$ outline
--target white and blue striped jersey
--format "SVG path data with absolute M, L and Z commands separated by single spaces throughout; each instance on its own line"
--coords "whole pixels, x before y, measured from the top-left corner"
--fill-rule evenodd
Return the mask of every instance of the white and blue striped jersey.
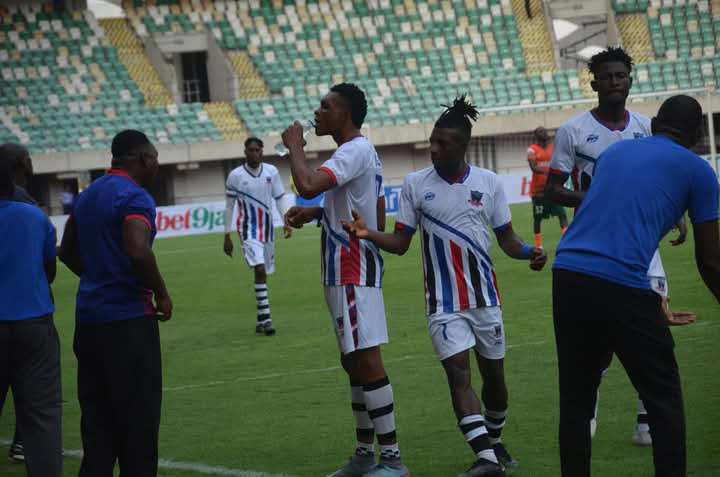
M 463 178 L 453 183 L 439 175 L 433 167 L 415 172 L 407 176 L 402 187 L 396 224 L 396 228 L 413 234 L 419 225 L 422 229 L 422 249 L 425 281 L 426 311 L 429 316 L 475 308 L 500 305 L 500 296 L 496 277 L 489 254 L 494 232 L 510 225 L 511 214 L 502 184 L 493 172 L 473 166 L 468 166 Z
M 623 139 L 634 139 L 651 136 L 650 119 L 644 115 L 627 111 L 624 127 L 616 130 L 611 128 L 591 110 L 574 117 L 566 122 L 557 130 L 554 142 L 554 149 L 550 166 L 549 174 L 557 174 L 566 177 L 571 176 L 574 188 L 578 191 L 586 191 L 590 185 L 598 157 L 609 146 Z
M 327 286 L 350 285 L 381 287 L 384 265 L 378 249 L 372 242 L 351 237 L 342 228 L 341 220 L 352 220 L 351 210 L 357 211 L 366 221 L 369 228 L 377 230 L 377 206 L 378 198 L 383 196 L 382 166 L 374 146 L 364 136 L 358 136 L 340 146 L 329 159 L 318 169 L 328 174 L 334 182 L 333 188 L 327 191 L 324 197 L 321 238 L 322 268 L 323 283 Z
M 245 165 L 235 168 L 228 176 L 226 183 L 226 195 L 237 200 L 238 209 L 237 228 L 243 240 L 253 239 L 262 242 L 270 242 L 274 240 L 274 231 L 272 217 L 272 201 L 280 199 L 284 194 L 284 187 L 276 167 L 266 163 L 261 163 L 258 171 L 254 173 Z

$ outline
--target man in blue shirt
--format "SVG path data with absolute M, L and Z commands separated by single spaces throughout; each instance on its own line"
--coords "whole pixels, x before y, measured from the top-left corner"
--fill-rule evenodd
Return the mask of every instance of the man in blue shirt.
M 61 419 L 62 411 L 59 340 L 52 318 L 54 308 L 49 285 L 55 277 L 55 230 L 43 212 L 35 206 L 13 200 L 15 189 L 12 179 L 13 160 L 5 155 L 6 149 L 0 149 L 0 235 L 3 239 L 3 245 L 0 249 L 0 262 L 4 271 L 0 274 L 0 408 L 11 386 L 15 401 L 18 429 L 24 441 L 27 472 L 29 477 L 60 477 L 62 468 L 61 437 Z
M 648 410 L 656 476 L 685 476 L 686 467 L 685 428 L 681 385 L 673 348 L 674 344 L 662 308 L 660 296 L 651 290 L 647 272 L 652 257 L 661 239 L 687 211 L 693 224 L 697 266 L 706 285 L 720 303 L 720 241 L 718 237 L 718 179 L 708 164 L 689 150 L 702 135 L 702 109 L 692 97 L 681 95 L 666 99 L 652 123 L 653 137 L 622 141 L 611 146 L 599 157 L 592 183 L 573 222 L 559 245 L 553 271 L 553 310 L 558 358 L 560 398 L 560 451 L 563 476 L 581 477 L 590 475 L 590 441 L 589 422 L 593 414 L 595 394 L 607 353 L 616 353 Z
M 112 143 L 112 168 L 78 196 L 65 229 L 59 257 L 80 279 L 76 303 L 75 353 L 78 360 L 78 397 L 82 413 L 81 430 L 84 454 L 79 477 L 111 477 L 117 459 L 124 475 L 143 477 L 157 475 L 158 443 L 161 403 L 161 371 L 158 321 L 171 319 L 172 303 L 151 248 L 156 233 L 154 200 L 144 188 L 151 184 L 158 170 L 158 152 L 145 135 L 139 131 L 125 130 L 116 135 Z

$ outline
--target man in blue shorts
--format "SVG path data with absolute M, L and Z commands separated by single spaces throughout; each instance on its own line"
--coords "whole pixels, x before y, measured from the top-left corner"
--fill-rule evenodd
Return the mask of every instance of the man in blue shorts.
M 662 298 L 651 289 L 647 271 L 658 243 L 687 210 L 693 224 L 697 267 L 706 285 L 720 303 L 720 241 L 718 237 L 718 179 L 708 164 L 689 150 L 702 135 L 702 109 L 692 97 L 680 95 L 666 100 L 652 122 L 652 137 L 622 141 L 608 147 L 598 158 L 592 185 L 586 193 L 573 222 L 559 245 L 553 271 L 553 310 L 558 357 L 560 400 L 560 451 L 563 476 L 581 477 L 590 475 L 590 442 L 589 422 L 593 415 L 595 394 L 608 352 L 617 355 L 646 407 L 651 431 L 656 476 L 684 476 L 686 470 L 685 423 L 679 373 L 673 350 L 674 345 L 662 307 Z
M 158 152 L 144 134 L 134 130 L 125 130 L 116 135 L 112 143 L 112 168 L 78 196 L 65 229 L 59 257 L 80 279 L 77 297 L 74 349 L 78 362 L 78 397 L 81 409 L 81 433 L 84 453 L 79 477 L 111 477 L 117 460 L 123 475 L 142 477 L 157 476 L 158 438 L 161 404 L 161 369 L 158 321 L 171 319 L 172 303 L 152 250 L 152 242 L 156 233 L 154 200 L 145 189 L 151 184 L 158 170 Z
M 14 161 L 3 145 L 0 149 L 0 235 L 3 239 L 3 245 L 0 249 L 0 262 L 4 270 L 0 274 L 0 393 L 0 410 L 3 405 L 8 389 L 12 388 L 15 401 L 17 429 L 24 439 L 27 474 L 31 477 L 60 477 L 62 465 L 61 442 L 61 420 L 62 408 L 59 340 L 53 321 L 54 306 L 49 285 L 55 277 L 55 229 L 45 215 L 38 207 L 14 200 L 15 192 L 12 176 Z

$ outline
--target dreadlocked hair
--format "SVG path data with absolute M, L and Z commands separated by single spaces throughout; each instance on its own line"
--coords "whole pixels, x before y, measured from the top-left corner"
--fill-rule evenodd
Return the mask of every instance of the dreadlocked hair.
M 628 72 L 632 71 L 632 67 L 634 63 L 632 58 L 620 47 L 615 48 L 613 47 L 608 47 L 607 49 L 598 53 L 591 57 L 588 65 L 589 69 L 593 74 L 597 73 L 597 69 L 599 65 L 610 62 L 621 62 L 628 68 Z
M 479 114 L 476 106 L 467 99 L 465 93 L 459 97 L 456 97 L 451 106 L 441 104 L 442 107 L 446 108 L 434 124 L 435 128 L 447 128 L 460 130 L 467 139 L 470 138 L 472 126 L 471 121 L 476 121 Z

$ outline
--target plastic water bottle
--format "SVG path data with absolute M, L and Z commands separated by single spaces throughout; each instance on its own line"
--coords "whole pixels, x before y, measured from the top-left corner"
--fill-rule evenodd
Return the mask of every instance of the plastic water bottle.
M 306 139 L 311 131 L 313 130 L 315 126 L 313 122 L 309 120 L 300 121 L 303 129 L 303 138 Z M 282 141 L 274 145 L 274 149 L 277 154 L 282 157 L 287 156 L 290 152 L 288 148 L 286 148 Z

